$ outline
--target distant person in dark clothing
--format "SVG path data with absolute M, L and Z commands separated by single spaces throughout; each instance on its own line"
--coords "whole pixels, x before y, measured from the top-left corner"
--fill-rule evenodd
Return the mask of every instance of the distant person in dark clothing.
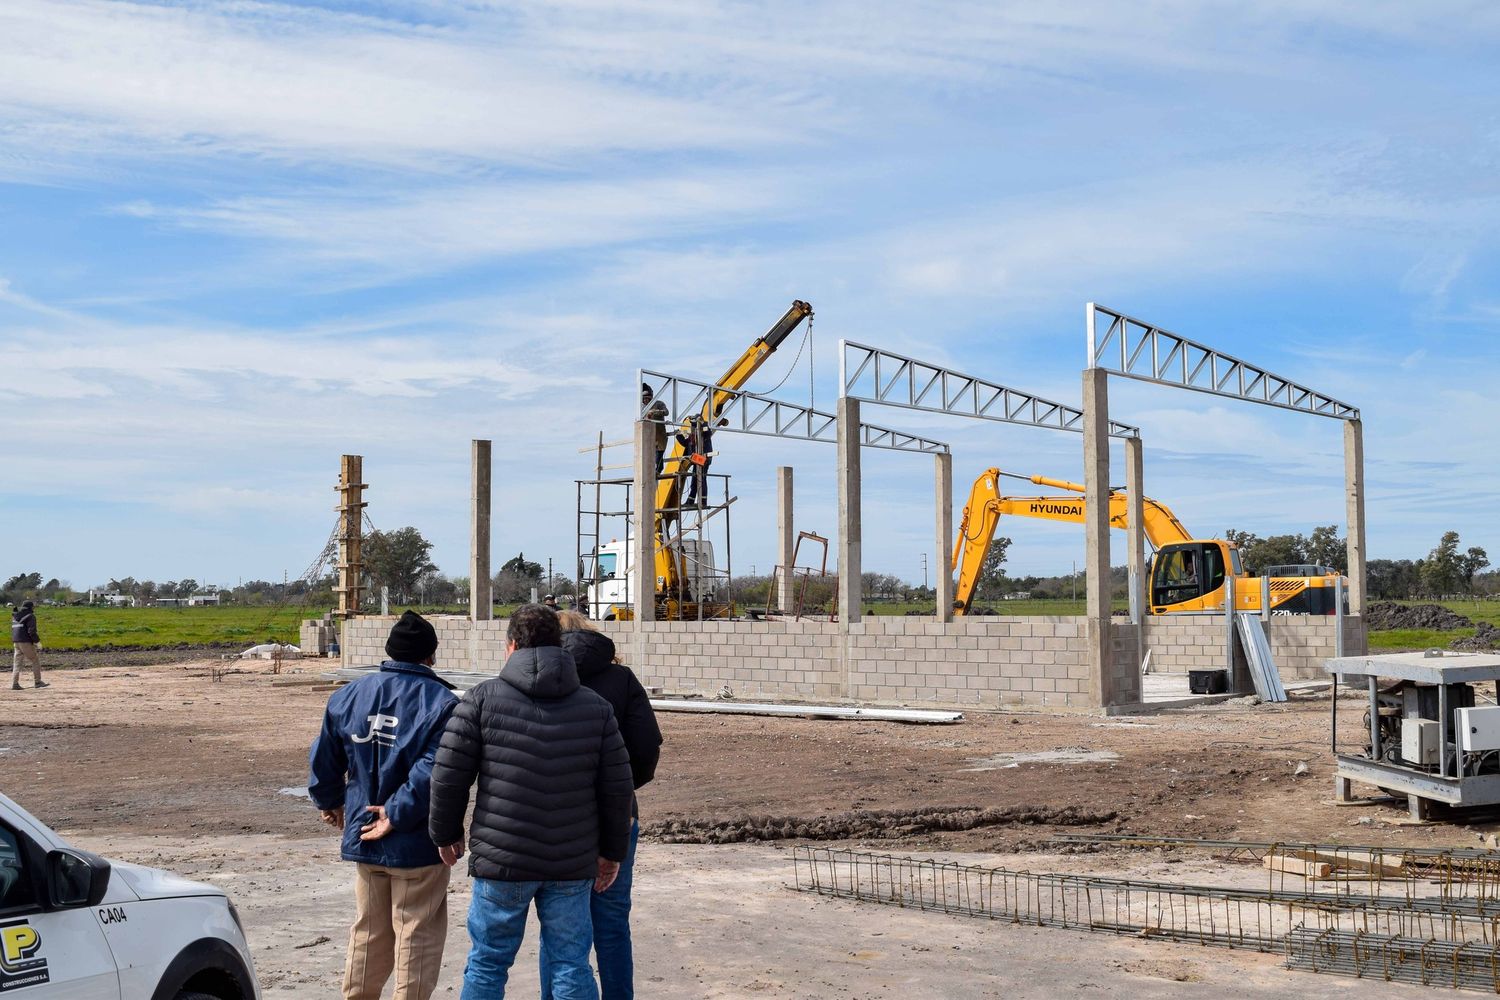
M 566 611 L 560 614 L 562 648 L 573 656 L 581 683 L 610 702 L 628 753 L 634 788 L 638 789 L 653 780 L 663 739 L 646 691 L 631 670 L 617 661 L 615 643 L 581 615 Z M 592 921 L 602 1000 L 630 1000 L 634 997 L 632 944 L 629 924 L 633 867 L 639 830 L 638 807 L 633 798 L 629 851 L 612 886 L 591 898 Z M 539 954 L 542 1000 L 553 1000 L 551 957 L 545 943 Z
M 669 438 L 668 418 L 669 412 L 666 403 L 658 399 L 653 402 L 653 394 L 648 386 L 643 383 L 641 387 L 642 391 L 642 405 L 647 407 L 643 419 L 653 423 L 655 462 L 655 473 L 659 481 L 662 474 L 664 463 L 664 454 Z
M 23 664 L 29 665 L 32 671 L 35 688 L 43 688 L 51 686 L 42 679 L 39 651 L 40 642 L 33 602 L 27 600 L 12 611 L 11 637 L 13 645 L 13 690 L 21 690 L 21 677 Z
M 311 748 L 309 794 L 326 823 L 342 832 L 342 859 L 356 863 L 356 912 L 349 943 L 342 996 L 347 1000 L 378 1000 L 389 977 L 395 972 L 394 1000 L 427 1000 L 436 989 L 446 939 L 449 872 L 428 834 L 429 780 L 438 743 L 456 699 L 449 685 L 432 671 L 438 642 L 433 625 L 409 609 L 392 628 L 385 648 L 390 659 L 379 668 L 331 695 L 321 731 Z
M 534 901 L 551 967 L 553 1000 L 597 1000 L 598 988 L 588 961 L 593 942 L 590 895 L 608 890 L 628 855 L 633 792 L 629 758 L 609 702 L 581 685 L 573 657 L 561 648 L 558 615 L 540 605 L 523 605 L 509 618 L 507 658 L 499 676 L 476 685 L 454 711 L 443 736 L 433 772 L 429 829 L 445 863 L 454 865 L 464 852 L 464 822 L 471 785 L 478 784 L 469 841 L 474 889 L 467 923 L 471 945 L 460 1000 L 499 1000 L 504 997 L 509 971 L 522 941 L 528 913 Z

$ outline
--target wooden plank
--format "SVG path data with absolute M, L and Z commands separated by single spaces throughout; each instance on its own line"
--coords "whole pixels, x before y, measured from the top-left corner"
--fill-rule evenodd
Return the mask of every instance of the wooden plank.
M 1327 879 L 1332 871 L 1332 865 L 1306 859 L 1275 854 L 1267 854 L 1264 859 L 1264 865 L 1267 870 L 1294 875 L 1310 879 Z
M 1385 855 L 1380 855 L 1367 851 L 1292 851 L 1290 857 L 1326 863 L 1336 869 L 1372 875 L 1378 878 L 1403 878 L 1410 874 L 1401 862 L 1390 862 L 1384 860 Z

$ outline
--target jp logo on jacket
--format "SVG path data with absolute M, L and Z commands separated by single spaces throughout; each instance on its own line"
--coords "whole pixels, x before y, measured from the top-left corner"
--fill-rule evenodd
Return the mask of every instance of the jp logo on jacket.
M 379 746 L 388 747 L 395 747 L 397 740 L 396 732 L 400 721 L 398 717 L 380 714 L 372 714 L 367 717 L 369 731 L 363 736 L 353 735 L 352 731 L 350 737 L 353 743 L 366 744 L 375 741 Z

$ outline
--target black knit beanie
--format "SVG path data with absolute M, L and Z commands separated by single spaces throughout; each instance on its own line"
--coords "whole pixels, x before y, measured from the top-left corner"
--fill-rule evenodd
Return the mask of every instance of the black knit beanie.
M 438 645 L 435 629 L 429 622 L 412 610 L 406 610 L 391 630 L 385 648 L 387 653 L 394 661 L 410 663 L 421 663 L 434 653 Z

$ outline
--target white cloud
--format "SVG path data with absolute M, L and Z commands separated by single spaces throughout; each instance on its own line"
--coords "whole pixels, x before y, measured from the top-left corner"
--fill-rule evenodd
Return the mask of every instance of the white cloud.
M 529 182 L 424 189 L 418 193 L 361 197 L 243 198 L 199 208 L 164 209 L 132 203 L 122 211 L 184 226 L 273 241 L 316 261 L 393 268 L 405 272 L 438 271 L 480 259 L 605 246 L 637 240 L 677 238 L 789 209 L 776 184 L 749 175 L 723 173 L 715 175 L 647 178 L 642 180 Z

